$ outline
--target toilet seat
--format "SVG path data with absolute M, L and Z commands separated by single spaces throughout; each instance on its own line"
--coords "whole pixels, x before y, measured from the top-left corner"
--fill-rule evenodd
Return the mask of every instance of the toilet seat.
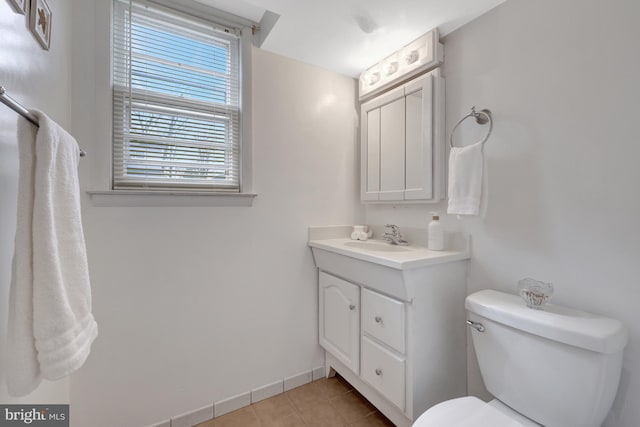
M 469 396 L 450 400 L 437 404 L 426 411 L 414 422 L 413 427 L 526 427 L 524 424 L 508 416 L 504 413 L 492 406 L 473 396 Z

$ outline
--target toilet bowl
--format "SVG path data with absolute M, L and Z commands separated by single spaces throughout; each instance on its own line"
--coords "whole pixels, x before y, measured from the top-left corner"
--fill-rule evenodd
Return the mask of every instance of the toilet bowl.
M 519 414 L 507 407 L 497 400 L 487 403 L 473 396 L 468 396 L 443 402 L 434 406 L 425 412 L 414 422 L 413 427 L 527 427 L 540 427 L 540 425 Z
M 541 310 L 528 308 L 522 299 L 517 296 L 491 290 L 484 290 L 468 296 L 465 303 L 473 342 L 483 380 L 487 389 L 496 399 L 487 403 L 475 397 L 463 397 L 439 403 L 426 411 L 413 423 L 414 427 L 600 427 L 610 409 L 616 394 L 621 374 L 623 350 L 628 340 L 627 331 L 619 321 L 586 312 L 550 305 Z

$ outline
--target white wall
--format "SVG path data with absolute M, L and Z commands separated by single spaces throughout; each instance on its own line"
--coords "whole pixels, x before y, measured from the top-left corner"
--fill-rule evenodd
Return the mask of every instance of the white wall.
M 316 333 L 316 285 L 311 254 L 305 246 L 306 225 L 351 223 L 358 219 L 353 80 L 256 50 L 254 54 L 254 189 L 259 195 L 252 208 L 99 208 L 84 200 L 84 215 L 99 336 L 86 365 L 72 379 L 71 397 L 74 426 L 142 426 L 322 364 Z M 487 211 L 481 219 L 442 218 L 448 228 L 472 232 L 474 251 L 469 273 L 469 293 L 485 287 L 513 291 L 517 280 L 527 275 L 555 282 L 555 302 L 620 318 L 629 327 L 631 340 L 626 352 L 622 384 L 606 427 L 635 427 L 640 416 L 640 328 L 635 321 L 640 294 L 635 264 L 639 258 L 640 178 L 640 131 L 636 124 L 640 111 L 639 3 L 634 0 L 599 1 L 595 0 L 511 0 L 446 37 L 447 130 L 473 105 L 493 110 L 496 126 L 485 150 L 489 185 Z M 80 164 L 83 188 L 107 188 L 109 169 L 109 79 L 108 26 L 109 0 L 75 1 L 49 0 L 54 16 L 52 51 L 43 52 L 29 34 L 22 17 L 0 1 L 0 83 L 28 107 L 41 108 L 71 131 L 90 155 Z M 3 349 L 15 216 L 17 176 L 16 114 L 0 105 L 0 344 Z M 367 207 L 366 222 L 376 224 L 391 222 L 410 227 L 426 227 L 428 206 L 386 207 Z M 68 382 L 47 383 L 26 400 L 53 403 L 68 400 Z M 486 396 L 475 365 L 470 357 L 468 391 Z M 7 396 L 0 368 L 0 402 L 14 402 Z
M 69 29 L 70 23 L 71 6 L 67 0 L 49 0 L 53 18 L 51 49 L 45 52 L 30 33 L 25 16 L 15 13 L 7 1 L 0 1 L 0 85 L 4 86 L 10 95 L 28 108 L 41 109 L 63 126 L 70 125 L 69 71 L 71 34 Z M 15 231 L 18 169 L 17 125 L 19 116 L 4 104 L 0 104 L 0 403 L 68 403 L 68 393 L 69 381 L 45 382 L 31 394 L 19 399 L 10 397 L 7 392 L 4 366 L 6 346 L 6 334 L 8 311 L 8 302 Z
M 555 303 L 616 317 L 627 325 L 631 340 L 626 350 L 621 385 L 606 427 L 636 427 L 640 416 L 640 327 L 638 323 L 640 239 L 640 126 L 640 48 L 640 3 L 634 0 L 601 1 L 597 0 L 534 1 L 511 0 L 445 37 L 445 58 L 447 131 L 473 106 L 492 109 L 495 125 L 493 134 L 485 146 L 489 190 L 485 217 L 458 220 L 450 215 L 442 219 L 449 228 L 469 231 L 473 237 L 473 256 L 469 265 L 468 292 L 491 288 L 514 292 L 517 280 L 529 276 L 556 284 Z M 407 226 L 425 227 L 431 207 L 367 207 L 366 222 L 376 224 L 392 222 Z M 469 365 L 469 392 L 486 396 L 472 353 Z M 436 207 L 444 213 L 445 204 Z
M 70 383 L 74 426 L 144 426 L 324 364 L 317 337 L 317 281 L 311 253 L 305 242 L 308 225 L 351 223 L 361 210 L 357 202 L 355 80 L 260 51 L 253 50 L 253 189 L 258 195 L 251 207 L 95 207 L 86 199 L 83 210 L 93 292 L 93 307 L 100 331 L 88 361 Z M 90 153 L 81 175 L 85 187 L 106 189 L 108 182 L 109 53 L 93 46 L 108 46 L 108 25 L 92 16 L 104 16 L 106 2 L 99 0 L 76 5 L 83 22 L 77 22 L 74 50 L 96 53 L 74 62 L 74 114 L 85 119 L 75 122 L 74 133 Z

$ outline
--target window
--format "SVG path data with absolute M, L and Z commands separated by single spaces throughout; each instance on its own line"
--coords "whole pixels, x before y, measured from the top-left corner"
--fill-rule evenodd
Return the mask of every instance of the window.
M 240 187 L 240 43 L 238 30 L 219 28 L 212 24 L 148 2 L 132 0 L 115 0 L 113 38 L 113 189 L 180 189 L 240 192 Z

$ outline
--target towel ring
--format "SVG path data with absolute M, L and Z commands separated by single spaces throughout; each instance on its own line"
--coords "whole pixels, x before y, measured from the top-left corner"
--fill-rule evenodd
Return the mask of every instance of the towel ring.
M 491 111 L 487 109 L 483 109 L 477 112 L 474 105 L 471 109 L 471 112 L 459 120 L 453 128 L 450 135 L 450 147 L 453 148 L 453 135 L 458 126 L 466 119 L 470 117 L 474 117 L 477 123 L 481 125 L 489 123 L 489 128 L 486 136 L 482 139 L 481 144 L 483 145 L 488 139 L 491 134 L 493 125 Z

